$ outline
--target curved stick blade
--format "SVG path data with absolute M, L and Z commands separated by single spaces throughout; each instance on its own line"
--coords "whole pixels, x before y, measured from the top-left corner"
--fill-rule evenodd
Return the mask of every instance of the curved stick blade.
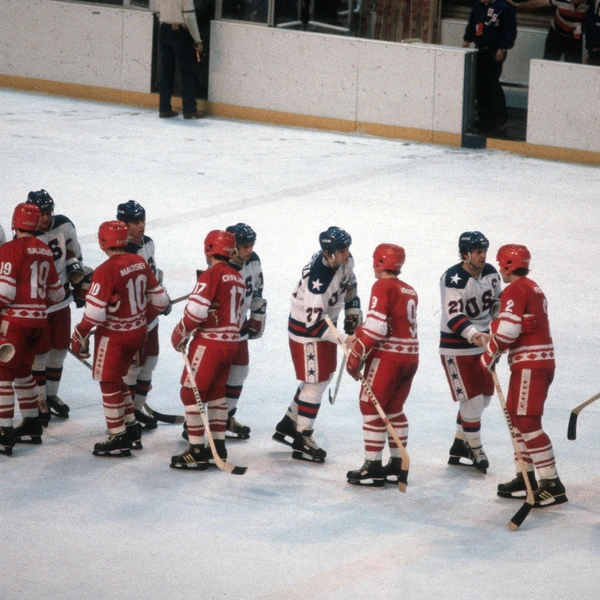
M 576 433 L 578 413 L 574 412 L 571 412 L 569 421 L 568 428 L 567 436 L 568 440 L 576 440 Z

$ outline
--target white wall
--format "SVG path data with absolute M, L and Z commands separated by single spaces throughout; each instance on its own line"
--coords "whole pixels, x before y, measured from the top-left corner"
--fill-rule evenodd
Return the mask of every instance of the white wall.
M 120 9 L 113 7 L 69 3 L 52 0 L 0 0 L 0 20 L 1 36 L 0 73 L 10 75 L 140 92 L 150 92 L 153 17 L 148 11 Z
M 222 21 L 213 21 L 211 32 L 211 51 L 209 97 L 211 102 L 312 116 L 460 134 L 462 130 L 463 88 L 466 50 L 421 44 L 400 44 L 305 32 L 293 32 Z

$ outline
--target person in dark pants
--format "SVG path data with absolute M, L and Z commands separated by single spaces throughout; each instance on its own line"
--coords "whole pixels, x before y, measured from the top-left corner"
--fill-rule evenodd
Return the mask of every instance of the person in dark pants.
M 475 125 L 481 132 L 490 133 L 506 123 L 508 116 L 505 96 L 499 81 L 508 49 L 513 47 L 517 33 L 515 8 L 505 0 L 477 0 L 470 15 L 463 39 L 463 47 L 469 47 L 470 43 L 474 43 L 478 50 L 476 70 L 476 94 L 479 118 Z
M 197 109 L 195 79 L 195 66 L 201 54 L 203 47 L 196 19 L 195 9 L 193 0 L 158 0 L 157 11 L 160 21 L 159 40 L 160 62 L 159 91 L 160 95 L 159 114 L 160 118 L 169 118 L 178 116 L 178 112 L 172 109 L 171 100 L 174 88 L 175 70 L 176 62 L 181 68 L 183 115 L 185 119 L 196 119 L 204 117 L 206 113 Z
M 587 52 L 584 63 L 589 65 L 596 66 L 600 66 L 600 0 L 596 0 L 592 2 L 589 10 L 586 23 L 586 48 Z

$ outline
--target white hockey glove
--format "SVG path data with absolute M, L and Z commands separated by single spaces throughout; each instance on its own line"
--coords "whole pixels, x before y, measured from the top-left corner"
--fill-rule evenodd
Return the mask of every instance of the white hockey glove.
M 251 310 L 250 318 L 247 323 L 247 326 L 250 339 L 258 339 L 263 335 L 266 322 L 266 313 L 267 301 L 259 296 L 257 296 L 252 299 L 250 306 L 250 312 Z
M 354 334 L 356 328 L 362 324 L 363 316 L 360 307 L 360 298 L 356 295 L 350 302 L 345 303 L 344 332 L 349 335 Z

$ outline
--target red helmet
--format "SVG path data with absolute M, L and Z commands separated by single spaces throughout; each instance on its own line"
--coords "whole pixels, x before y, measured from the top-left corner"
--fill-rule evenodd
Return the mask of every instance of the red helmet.
M 41 211 L 35 204 L 21 203 L 16 206 L 13 214 L 12 225 L 12 230 L 20 230 L 34 232 L 38 230 L 41 218 Z
M 98 237 L 100 247 L 102 250 L 106 250 L 110 248 L 123 248 L 127 245 L 128 227 L 124 222 L 116 220 L 104 222 L 99 226 Z
M 402 267 L 405 261 L 405 250 L 401 247 L 394 244 L 385 243 L 377 246 L 373 255 L 373 267 L 376 272 L 387 270 L 396 273 L 400 273 Z
M 207 257 L 217 255 L 226 257 L 230 257 L 236 247 L 236 238 L 234 233 L 221 230 L 212 230 L 207 235 L 204 242 L 204 250 Z
M 501 273 L 510 274 L 516 269 L 522 268 L 529 269 L 531 257 L 529 250 L 525 246 L 516 244 L 508 244 L 503 246 L 498 250 L 496 258 L 499 264 Z

